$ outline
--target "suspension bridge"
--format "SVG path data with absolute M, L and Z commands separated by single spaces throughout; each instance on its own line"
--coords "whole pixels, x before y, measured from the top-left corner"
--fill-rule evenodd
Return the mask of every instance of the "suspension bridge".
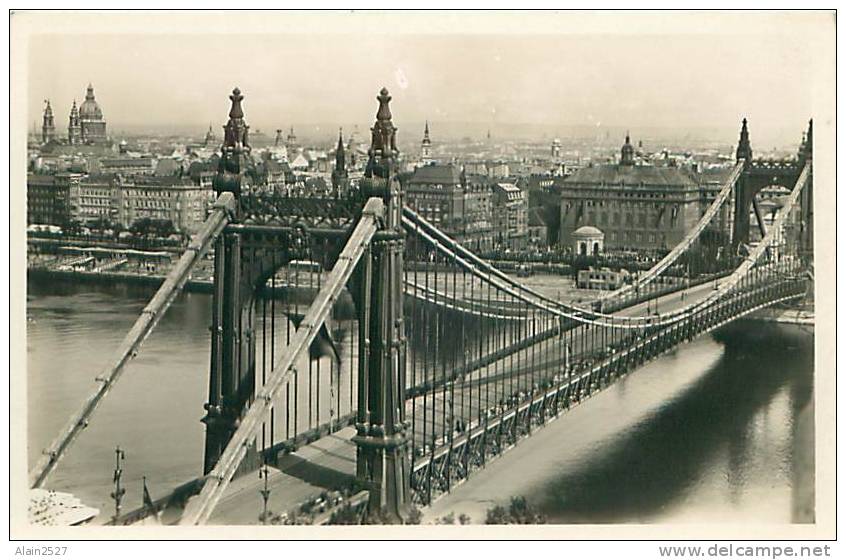
M 425 507 L 534 431 L 653 358 L 685 342 L 759 310 L 804 298 L 813 288 L 813 231 L 812 122 L 795 157 L 778 161 L 754 159 L 744 118 L 733 168 L 696 225 L 665 257 L 624 287 L 582 306 L 561 302 L 501 272 L 405 205 L 397 176 L 399 156 L 387 89 L 381 89 L 364 178 L 357 189 L 317 200 L 253 182 L 251 152 L 240 90 L 234 89 L 215 186 L 217 199 L 204 225 L 132 327 L 111 361 L 95 379 L 94 389 L 29 472 L 31 488 L 49 487 L 49 479 L 176 297 L 199 261 L 213 253 L 214 272 L 208 400 L 198 414 L 205 426 L 203 473 L 174 492 L 182 501 L 176 523 L 187 525 L 208 524 L 243 474 L 282 463 L 288 453 L 332 436 L 353 447 L 358 493 L 343 503 L 360 520 L 377 513 L 384 521 L 403 522 L 412 507 Z M 791 190 L 775 220 L 766 228 L 755 195 L 768 185 L 782 185 Z M 169 503 L 164 498 L 142 512 L 115 522 L 133 522 Z M 728 218 L 729 235 L 713 235 L 719 217 Z M 751 240 L 751 214 L 756 215 L 759 236 Z M 303 270 L 302 262 L 320 264 Z

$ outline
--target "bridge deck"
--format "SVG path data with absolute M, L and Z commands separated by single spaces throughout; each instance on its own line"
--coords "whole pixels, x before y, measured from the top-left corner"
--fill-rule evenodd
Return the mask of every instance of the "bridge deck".
M 355 432 L 354 428 L 348 427 L 279 458 L 279 467 L 271 469 L 269 510 L 275 513 L 287 512 L 324 491 L 340 488 L 351 480 L 355 472 L 355 445 L 350 441 Z M 255 473 L 238 479 L 232 483 L 209 520 L 209 524 L 259 524 L 258 516 L 262 509 L 262 500 L 259 492 L 264 483 Z M 668 311 L 676 309 L 708 296 L 714 289 L 713 282 L 688 289 L 683 302 L 678 292 L 627 308 L 621 315 L 643 315 L 648 305 L 650 310 Z M 508 379 L 494 379 L 488 382 L 490 401 L 479 403 L 479 395 L 474 389 L 473 410 L 477 414 L 480 403 L 483 410 L 497 405 L 492 395 L 500 395 L 515 382 Z M 433 414 L 435 419 L 435 433 L 442 433 L 443 403 L 443 391 L 436 393 L 435 404 L 428 398 L 426 418 L 429 423 L 425 433 L 430 434 Z M 541 343 L 528 351 L 536 354 L 535 363 L 536 368 L 547 362 L 557 362 L 558 347 L 554 345 L 549 348 Z M 423 400 L 418 398 L 417 407 L 412 416 L 412 401 L 407 402 L 409 420 L 413 415 L 418 438 L 423 434 Z M 490 372 L 500 372 L 511 364 L 506 358 L 489 368 Z M 455 412 L 458 417 L 461 404 L 461 392 L 455 391 Z M 469 407 L 469 394 L 465 390 L 464 406 Z M 520 377 L 527 378 L 531 376 L 531 371 L 525 371 Z M 549 355 L 553 346 L 556 354 Z M 578 335 L 574 341 L 581 343 Z

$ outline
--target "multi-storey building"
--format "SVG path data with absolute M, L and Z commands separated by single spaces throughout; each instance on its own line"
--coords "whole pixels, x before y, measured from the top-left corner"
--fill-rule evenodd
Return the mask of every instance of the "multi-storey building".
M 528 199 L 525 193 L 513 183 L 497 183 L 493 184 L 492 211 L 495 243 L 499 246 L 517 250 L 525 248 L 528 241 Z
M 561 201 L 561 224 L 558 243 L 565 247 L 573 247 L 573 231 L 583 226 L 594 226 L 603 232 L 605 247 L 609 249 L 624 249 L 656 250 L 671 248 L 681 241 L 687 231 L 695 225 L 701 214 L 701 193 L 697 176 L 693 171 L 677 167 L 662 167 L 634 164 L 634 150 L 628 135 L 621 151 L 621 158 L 618 164 L 595 165 L 582 168 L 562 182 Z
M 453 164 L 440 165 L 434 164 L 417 168 L 405 181 L 404 194 L 406 204 L 460 242 L 473 249 L 484 250 L 491 248 L 492 242 L 491 203 L 491 187 L 484 178 L 468 180 L 463 171 Z
M 115 158 L 103 158 L 98 160 L 99 172 L 105 174 L 120 174 L 125 176 L 132 175 L 151 175 L 155 173 L 157 167 L 157 163 L 155 159 L 151 157 L 119 157 Z
M 213 200 L 213 192 L 209 185 L 198 185 L 189 178 L 138 176 L 123 181 L 120 186 L 117 204 L 117 217 L 122 227 L 129 228 L 138 220 L 146 218 L 153 220 L 170 220 L 176 231 L 189 234 L 196 233 L 204 220 L 208 206 Z
M 27 223 L 32 224 L 64 226 L 70 222 L 70 183 L 66 176 L 29 174 L 27 178 Z
M 82 224 L 103 223 L 115 223 L 117 216 L 117 200 L 119 196 L 119 184 L 115 175 L 92 174 L 90 175 L 73 177 L 69 178 L 70 186 L 71 219 Z

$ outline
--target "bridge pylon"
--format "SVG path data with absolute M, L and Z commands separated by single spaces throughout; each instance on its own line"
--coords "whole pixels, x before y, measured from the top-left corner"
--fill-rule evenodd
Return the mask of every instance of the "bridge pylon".
M 205 406 L 206 414 L 202 420 L 206 425 L 204 460 L 204 474 L 211 471 L 237 428 L 240 418 L 253 399 L 255 391 L 256 359 L 254 297 L 254 290 L 250 282 L 255 275 L 243 258 L 244 249 L 242 235 L 236 232 L 224 232 L 217 240 L 215 248 L 213 301 L 211 335 L 211 357 L 208 401 Z M 225 132 L 218 172 L 214 180 L 214 188 L 217 194 L 232 192 L 236 198 L 236 218 L 240 212 L 238 202 L 242 188 L 249 184 L 249 152 L 248 130 L 241 105 L 244 96 L 236 87 L 230 96 L 231 106 Z M 251 459 L 244 462 L 244 469 L 257 467 L 258 453 L 252 448 Z
M 743 170 L 735 185 L 732 230 L 732 246 L 736 251 L 740 245 L 750 244 L 750 215 L 753 209 L 763 238 L 765 228 L 756 197 L 761 190 L 769 186 L 781 186 L 792 189 L 800 175 L 804 166 L 812 158 L 812 120 L 795 158 L 776 160 L 754 159 L 747 126 L 747 120 L 743 118 L 736 154 L 736 161 L 743 164 Z M 813 250 L 813 188 L 805 188 L 800 199 L 801 215 L 800 243 L 804 254 L 811 254 Z
M 401 522 L 406 518 L 410 501 L 410 465 L 406 432 L 409 428 L 405 415 L 406 340 L 403 313 L 403 297 L 404 235 L 402 227 L 402 195 L 400 185 L 395 175 L 397 151 L 395 141 L 396 128 L 392 125 L 389 105 L 390 95 L 384 87 L 377 98 L 379 105 L 364 179 L 361 186 L 364 196 L 379 196 L 385 200 L 387 212 L 381 231 L 376 234 L 370 250 L 364 256 L 358 268 L 358 303 L 360 327 L 360 350 L 356 434 L 353 439 L 357 446 L 357 480 L 370 491 L 369 512 L 386 517 L 385 521 Z

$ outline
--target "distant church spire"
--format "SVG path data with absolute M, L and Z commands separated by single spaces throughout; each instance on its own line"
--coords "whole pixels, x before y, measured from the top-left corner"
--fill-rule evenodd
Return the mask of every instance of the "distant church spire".
M 344 143 L 343 139 L 342 128 L 339 128 L 339 134 L 338 143 L 336 149 L 335 160 L 335 166 L 331 178 L 333 187 L 336 193 L 340 195 L 346 190 L 347 184 L 346 159 Z
M 431 145 L 430 134 L 429 129 L 428 120 L 426 120 L 424 130 L 424 135 L 421 144 L 421 159 L 423 164 L 427 165 L 432 162 Z
M 55 130 L 54 117 L 50 102 L 49 100 L 45 100 L 46 105 L 43 113 L 42 136 L 42 140 L 44 144 L 55 140 Z
M 82 144 L 81 122 L 78 109 L 75 98 L 73 102 L 69 117 L 68 134 L 68 143 L 72 145 Z
M 752 159 L 752 152 L 747 125 L 747 120 L 744 116 L 742 120 L 742 126 L 739 141 L 736 152 L 736 160 L 744 159 L 749 163 Z
M 624 144 L 621 149 L 621 157 L 620 164 L 628 166 L 634 165 L 634 149 L 631 143 L 630 139 L 630 135 L 628 131 L 627 131 Z

